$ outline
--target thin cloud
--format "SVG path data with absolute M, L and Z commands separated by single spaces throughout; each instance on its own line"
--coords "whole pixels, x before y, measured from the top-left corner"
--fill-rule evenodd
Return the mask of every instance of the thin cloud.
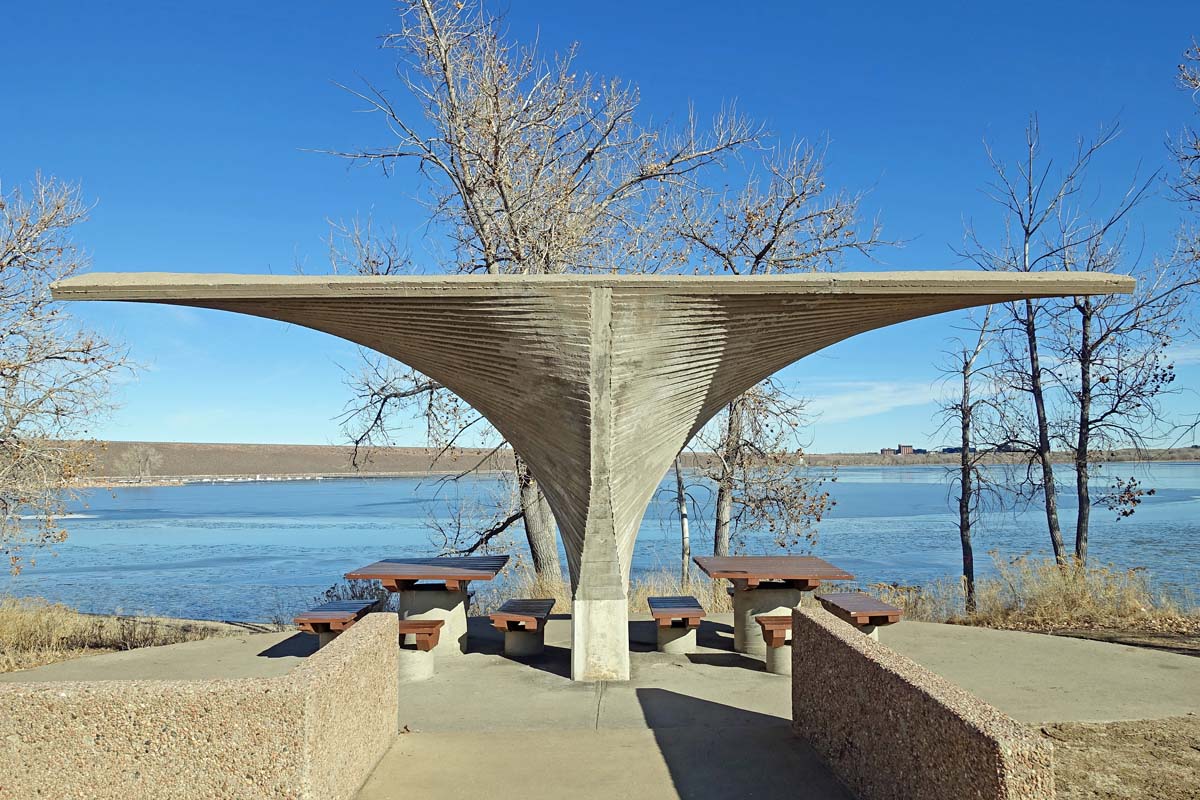
M 940 395 L 937 382 L 901 381 L 859 381 L 855 382 L 831 382 L 816 390 L 810 385 L 804 393 L 808 398 L 806 411 L 822 423 L 842 422 L 886 413 L 900 408 L 925 405 L 937 401 Z

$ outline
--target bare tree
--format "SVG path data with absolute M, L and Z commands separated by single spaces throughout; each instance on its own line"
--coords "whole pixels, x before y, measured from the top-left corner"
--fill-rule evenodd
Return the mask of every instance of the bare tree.
M 72 239 L 72 230 L 87 217 L 88 208 L 81 200 L 77 187 L 38 175 L 24 193 L 19 187 L 5 192 L 0 185 L 0 547 L 14 573 L 34 561 L 23 552 L 62 541 L 66 535 L 57 522 L 74 480 L 88 467 L 88 448 L 74 441 L 88 434 L 90 425 L 109 407 L 109 384 L 114 374 L 126 366 L 124 351 L 72 322 L 50 298 L 49 285 L 87 268 L 88 260 Z
M 735 113 L 722 113 L 705 132 L 692 115 L 677 133 L 642 128 L 635 120 L 640 98 L 633 87 L 578 72 L 574 49 L 549 62 L 532 49 L 513 46 L 504 39 L 499 21 L 482 7 L 438 0 L 407 0 L 401 4 L 401 31 L 385 38 L 384 46 L 399 53 L 398 79 L 419 112 L 411 113 L 376 86 L 349 90 L 385 121 L 392 139 L 386 147 L 338 153 L 391 173 L 399 163 L 411 163 L 428 188 L 430 222 L 435 241 L 447 241 L 450 253 L 443 266 L 451 271 L 511 274 L 669 269 L 679 254 L 663 237 L 669 227 L 655 223 L 667 208 L 666 189 L 692 183 L 696 173 L 761 135 Z M 357 396 L 346 416 L 358 445 L 386 440 L 388 414 L 402 406 L 421 408 L 435 444 L 452 448 L 465 428 L 487 426 L 459 408 L 444 389 L 418 373 L 370 360 L 353 381 Z M 334 226 L 334 266 L 364 274 L 392 274 L 405 268 L 406 252 L 392 237 L 378 235 L 367 222 Z M 535 569 L 560 574 L 553 516 L 535 475 L 518 459 L 516 472 L 521 508 Z M 485 537 L 496 525 L 479 532 Z
M 981 444 L 995 427 L 997 401 L 986 355 L 993 332 L 990 326 L 992 308 L 988 307 L 974 328 L 974 341 L 969 343 L 960 341 L 943 373 L 956 384 L 956 395 L 942 403 L 939 411 L 943 428 L 955 428 L 959 438 L 959 462 L 952 481 L 952 487 L 957 489 L 958 527 L 961 547 L 966 613 L 973 614 L 976 608 L 974 553 L 971 533 L 987 501 L 1000 496 L 993 478 L 986 466 L 995 449 Z
M 1104 127 L 1093 141 L 1079 140 L 1072 158 L 1056 177 L 1053 161 L 1042 154 L 1038 121 L 1034 116 L 1026 126 L 1023 156 L 1010 165 L 1000 160 L 989 146 L 987 153 L 995 178 L 988 188 L 988 196 L 1003 210 L 996 244 L 987 244 L 972 225 L 966 231 L 967 246 L 960 253 L 984 269 L 1023 272 L 1060 268 L 1064 253 L 1080 249 L 1114 229 L 1143 198 L 1151 181 L 1135 183 L 1098 222 L 1081 215 L 1077 207 L 1088 169 L 1098 153 L 1118 135 L 1116 126 Z M 1059 306 L 1058 301 L 1030 299 L 1002 306 L 1006 317 L 998 342 L 1004 348 L 1004 380 L 1017 396 L 1028 400 L 1028 408 L 1013 404 L 1007 409 L 1008 429 L 997 440 L 1028 455 L 1030 468 L 1026 473 L 1026 487 L 1041 494 L 1054 558 L 1064 564 L 1067 556 L 1062 537 L 1052 456 L 1053 437 L 1042 332 Z
M 868 253 L 883 243 L 877 223 L 863 230 L 859 218 L 860 196 L 831 191 L 825 182 L 824 152 L 802 142 L 792 147 L 769 149 L 740 191 L 703 189 L 697 192 L 676 193 L 669 219 L 686 249 L 686 264 L 699 271 L 751 275 L 809 272 L 835 268 L 848 252 Z M 731 402 L 699 438 L 716 455 L 708 474 L 717 486 L 713 554 L 727 555 L 735 527 L 742 523 L 766 526 L 782 544 L 808 538 L 831 502 L 821 482 L 797 471 L 803 452 L 795 445 L 805 421 L 802 402 L 790 396 L 777 381 L 769 380 Z
M 1200 130 L 1186 126 L 1179 138 L 1171 144 L 1171 149 L 1180 170 L 1179 178 L 1175 186 L 1180 198 L 1187 202 L 1194 204 L 1200 203 Z M 1184 61 L 1178 66 L 1178 80 L 1181 88 L 1191 93 L 1194 102 L 1200 107 L 1200 45 L 1193 44 L 1184 54 Z
M 1119 230 L 1110 240 L 1098 235 L 1061 252 L 1061 268 L 1103 272 L 1127 272 L 1139 278 L 1134 296 L 1076 297 L 1052 318 L 1051 345 L 1057 364 L 1045 374 L 1057 388 L 1062 418 L 1056 426 L 1056 443 L 1071 455 L 1076 481 L 1077 514 L 1074 554 L 1079 563 L 1087 560 L 1092 499 L 1089 482 L 1097 450 L 1126 447 L 1140 450 L 1171 433 L 1180 423 L 1165 418 L 1160 399 L 1172 390 L 1175 372 L 1167 350 L 1178 336 L 1188 336 L 1196 289 L 1200 284 L 1200 264 L 1179 255 L 1144 266 L 1126 264 L 1125 232 Z M 1103 500 L 1112 508 L 1112 495 L 1141 496 L 1120 480 Z
M 135 478 L 140 482 L 151 476 L 162 464 L 163 460 L 162 454 L 152 445 L 145 443 L 139 443 L 127 449 L 118 460 L 117 467 L 121 473 Z

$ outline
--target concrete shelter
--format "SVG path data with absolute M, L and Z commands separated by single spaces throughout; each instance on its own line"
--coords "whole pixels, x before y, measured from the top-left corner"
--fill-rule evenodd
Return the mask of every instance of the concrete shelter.
M 681 447 L 729 401 L 790 363 L 858 333 L 933 314 L 1024 298 L 1129 293 L 1135 282 L 1127 276 L 1076 272 L 1026 274 L 955 271 L 926 271 L 737 277 L 604 275 L 315 277 L 220 274 L 98 273 L 67 279 L 52 286 L 55 299 L 153 302 L 225 310 L 289 322 L 339 336 L 399 360 L 443 383 L 488 418 L 531 467 L 554 511 L 567 554 L 574 599 L 572 626 L 572 678 L 581 681 L 629 679 L 627 593 L 634 541 L 647 503 Z

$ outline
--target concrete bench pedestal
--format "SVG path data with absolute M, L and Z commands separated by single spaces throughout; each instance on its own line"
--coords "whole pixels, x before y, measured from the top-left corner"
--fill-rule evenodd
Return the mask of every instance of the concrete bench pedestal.
M 664 653 L 675 654 L 688 654 L 696 652 L 697 642 L 696 628 L 683 622 L 665 626 L 657 626 L 657 650 Z
M 790 641 L 781 646 L 766 648 L 765 663 L 766 669 L 770 674 L 785 675 L 792 675 L 792 648 Z
M 426 680 L 434 676 L 435 669 L 435 650 L 424 651 L 400 646 L 398 653 L 399 682 L 414 682 Z

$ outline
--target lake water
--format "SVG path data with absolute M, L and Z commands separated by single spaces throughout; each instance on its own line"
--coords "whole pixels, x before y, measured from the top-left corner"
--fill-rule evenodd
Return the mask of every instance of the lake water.
M 278 615 L 288 618 L 347 571 L 380 558 L 435 554 L 427 522 L 432 518 L 448 519 L 450 491 L 436 480 L 403 478 L 189 485 L 90 491 L 71 507 L 68 541 L 16 578 L 0 578 L 0 593 L 42 596 L 90 611 L 140 613 L 215 619 L 266 620 Z M 861 582 L 885 581 L 912 584 L 957 574 L 962 564 L 944 467 L 856 467 L 840 469 L 831 491 L 838 505 L 821 525 L 815 553 L 853 572 Z M 1193 595 L 1200 584 L 1200 463 L 1157 463 L 1111 467 L 1119 475 L 1137 474 L 1144 487 L 1157 489 L 1131 518 L 1117 521 L 1110 511 L 1094 509 L 1091 539 L 1091 559 L 1124 567 L 1144 567 L 1170 591 Z M 976 534 L 977 565 L 986 573 L 991 549 L 1010 557 L 1026 553 L 1049 554 L 1043 518 L 1037 508 L 987 515 Z M 678 565 L 678 531 L 670 498 L 664 494 L 651 503 L 637 543 L 634 572 Z M 460 495 L 486 502 L 498 485 L 492 478 L 458 483 Z M 693 554 L 711 550 L 711 521 L 693 519 Z M 779 552 L 765 539 L 748 536 L 743 551 L 752 554 Z M 1064 537 L 1073 538 L 1073 498 L 1062 495 Z M 524 549 L 519 532 L 513 539 L 512 553 Z M 1107 483 L 1099 477 L 1096 492 Z

